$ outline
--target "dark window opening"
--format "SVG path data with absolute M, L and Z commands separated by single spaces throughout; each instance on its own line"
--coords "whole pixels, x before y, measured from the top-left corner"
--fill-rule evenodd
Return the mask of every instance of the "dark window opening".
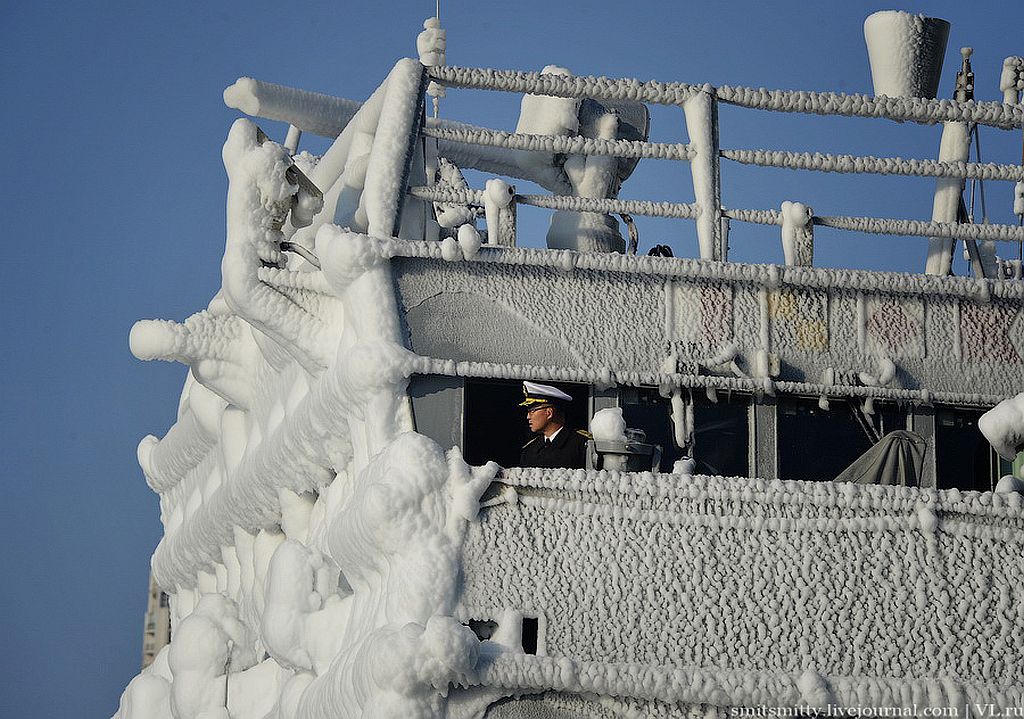
M 481 620 L 471 619 L 465 624 L 476 636 L 481 641 L 488 640 L 492 638 L 498 627 L 497 622 L 490 620 Z
M 693 395 L 694 417 L 694 448 L 695 472 L 699 474 L 730 476 L 749 476 L 749 395 L 718 392 L 717 402 L 712 402 L 702 392 Z M 645 431 L 647 442 L 662 446 L 661 471 L 670 471 L 674 462 L 686 455 L 687 449 L 676 446 L 669 400 L 661 396 L 658 389 L 646 387 L 638 388 L 623 387 L 620 394 L 623 416 L 628 427 Z
M 164 608 L 169 607 L 169 597 L 167 593 L 161 591 L 159 599 L 159 607 Z
M 745 477 L 750 475 L 749 460 L 749 396 L 718 392 L 716 402 L 712 402 L 703 394 L 694 396 L 694 449 L 695 471 L 700 474 L 726 476 Z
M 906 413 L 893 403 L 875 402 L 875 411 L 870 416 L 864 413 L 860 399 L 829 399 L 829 410 L 820 409 L 816 398 L 790 398 L 779 399 L 777 407 L 777 435 L 779 476 L 783 479 L 831 481 L 873 445 L 884 434 L 899 429 L 906 429 Z
M 526 617 L 524 616 L 522 620 L 522 647 L 525 654 L 537 655 L 538 641 L 539 622 L 536 617 Z
M 983 410 L 944 408 L 936 408 L 935 423 L 935 438 L 937 485 L 939 489 L 959 488 L 964 490 L 991 491 L 1001 469 L 998 457 L 978 428 L 977 423 Z
M 492 460 L 504 467 L 518 467 L 521 449 L 531 438 L 524 411 L 518 404 L 523 401 L 522 382 L 514 380 L 467 379 L 465 383 L 463 422 L 463 455 L 468 464 L 480 465 Z M 589 385 L 542 381 L 568 393 L 574 399 L 566 411 L 567 427 L 571 429 L 587 429 L 589 425 Z

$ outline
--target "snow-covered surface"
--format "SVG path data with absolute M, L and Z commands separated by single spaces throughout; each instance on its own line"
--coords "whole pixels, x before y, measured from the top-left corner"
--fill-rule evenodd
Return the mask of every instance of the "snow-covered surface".
M 875 94 L 892 97 L 908 97 L 935 98 L 949 31 L 949 23 L 944 20 L 895 10 L 874 12 L 864 21 L 864 37 L 867 45 Z
M 716 386 L 756 391 L 768 388 L 814 395 L 891 397 L 905 400 L 989 406 L 1020 391 L 1019 378 L 1024 362 L 1024 287 L 1018 282 L 999 282 L 793 267 L 784 268 L 643 257 L 483 247 L 471 262 L 451 262 L 440 268 L 443 250 L 437 243 L 382 243 L 382 251 L 408 257 L 396 264 L 398 286 L 412 347 L 418 354 L 461 364 L 452 373 L 569 381 L 690 386 Z M 782 357 L 787 367 L 769 379 L 759 357 Z M 820 383 L 816 380 L 831 368 L 852 382 Z M 728 345 L 733 345 L 728 362 L 713 362 L 713 373 L 701 371 Z M 543 284 L 560 302 L 548 303 L 534 289 Z M 668 356 L 676 357 L 673 372 L 661 369 Z M 478 322 L 478 308 L 487 308 L 488 323 Z M 518 371 L 507 365 L 525 365 L 530 369 Z
M 597 411 L 591 419 L 589 427 L 591 433 L 596 441 L 603 442 L 626 442 L 626 423 L 623 417 L 621 408 L 614 408 L 607 408 Z
M 185 322 L 142 321 L 133 328 L 130 347 L 139 358 L 182 361 L 191 367 L 175 427 L 162 439 L 143 438 L 138 459 L 159 499 L 165 532 L 151 562 L 155 578 L 171 595 L 173 642 L 123 693 L 118 719 L 479 716 L 498 697 L 554 689 L 583 695 L 723 708 L 751 703 L 791 705 L 996 702 L 997 707 L 1024 703 L 1020 684 L 1005 681 L 1022 659 L 1014 628 L 1020 621 L 1021 496 L 697 478 L 685 461 L 676 475 L 514 471 L 468 466 L 458 448 L 441 447 L 415 430 L 405 386 L 416 373 L 658 385 L 672 400 L 675 435 L 684 441 L 693 428 L 680 396 L 682 386 L 735 386 L 771 393 L 809 390 L 797 376 L 769 376 L 769 355 L 808 375 L 829 377 L 816 392 L 986 404 L 1019 375 L 992 376 L 992 367 L 1020 369 L 1019 285 L 675 261 L 607 254 L 485 248 L 470 216 L 440 243 L 395 240 L 424 234 L 424 206 L 403 197 L 411 176 L 425 181 L 427 159 L 412 152 L 425 77 L 420 63 L 405 59 L 357 111 L 324 157 L 298 156 L 262 138 L 248 119 L 233 124 L 222 153 L 229 180 L 222 292 Z M 702 89 L 683 98 L 699 170 L 698 203 L 714 208 L 715 144 L 706 118 L 713 98 Z M 538 95 L 523 100 L 522 132 L 567 137 L 578 131 L 576 101 Z M 580 208 L 617 192 L 608 158 L 571 156 L 563 169 Z M 288 171 L 294 162 L 324 191 L 324 212 L 302 230 L 286 224 L 298 188 Z M 491 179 L 484 194 L 490 245 L 513 194 L 508 183 Z M 625 429 L 620 411 L 606 410 L 594 417 L 594 436 L 618 440 Z M 796 248 L 809 227 L 807 207 L 789 206 L 782 224 Z M 428 23 L 422 52 L 443 63 L 443 34 Z M 315 251 L 320 267 L 282 254 L 285 238 Z M 538 619 L 538 657 L 524 654 L 523 619 Z M 462 622 L 496 621 L 497 632 L 483 642 Z M 705 208 L 698 217 L 710 254 L 717 236 Z M 562 306 L 538 305 L 538 286 L 565 299 Z M 542 82 L 577 81 L 555 67 Z M 925 652 L 907 650 L 909 636 L 923 636 Z M 864 385 L 836 386 L 836 376 L 861 377 Z M 597 139 L 614 140 L 613 114 Z M 1006 327 L 995 345 L 988 330 Z
M 387 267 L 371 240 L 325 224 L 317 234 L 323 276 L 259 268 L 258 261 L 278 263 L 273 237 L 287 199 L 296 189 L 283 181 L 287 157 L 274 143 L 257 144 L 251 123 L 239 121 L 231 131 L 224 153 L 230 179 L 228 239 L 223 269 L 228 300 L 182 324 L 143 321 L 133 330 L 132 347 L 141 357 L 183 360 L 194 369 L 182 406 L 183 429 L 177 461 L 158 462 L 162 442 L 147 437 L 140 446 L 140 460 L 160 494 L 166 533 L 152 561 L 156 578 L 171 591 L 174 632 L 166 666 L 160 661 L 126 689 L 119 717 L 227 717 L 231 683 L 245 682 L 249 672 L 271 673 L 273 681 L 252 682 L 232 709 L 232 716 L 338 716 L 339 707 L 357 716 L 364 708 L 380 716 L 435 716 L 441 709 L 445 687 L 474 666 L 478 640 L 450 618 L 458 585 L 457 547 L 497 466 L 469 470 L 455 449 L 449 456 L 426 438 L 412 433 L 403 393 L 413 357 L 397 343 L 397 313 Z M 318 325 L 315 308 L 329 308 L 336 297 L 329 329 Z M 211 403 L 205 399 L 210 389 L 227 402 Z M 302 332 L 315 327 L 322 334 L 314 340 Z M 274 288 L 259 277 L 279 279 Z M 267 652 L 271 663 L 255 664 Z
M 1019 451 L 1024 450 L 1024 392 L 999 403 L 979 419 L 978 426 L 980 430 L 999 454 L 1006 459 L 1013 460 Z
M 502 606 L 517 606 L 545 619 L 539 641 L 546 657 L 507 656 L 487 667 L 478 682 L 607 694 L 616 691 L 659 701 L 758 706 L 831 703 L 846 706 L 954 706 L 986 697 L 1005 706 L 1024 699 L 1024 690 L 1015 678 L 1019 654 L 1015 638 L 1022 616 L 1015 585 L 1022 572 L 1021 497 L 862 486 L 568 470 L 508 470 L 502 481 L 517 488 L 517 502 L 487 508 L 480 523 L 471 525 L 462 560 L 468 578 L 458 607 L 461 618 L 501 620 Z

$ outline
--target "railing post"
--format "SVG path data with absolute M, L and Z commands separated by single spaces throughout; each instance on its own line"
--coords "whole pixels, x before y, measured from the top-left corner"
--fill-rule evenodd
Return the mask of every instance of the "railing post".
M 711 85 L 705 84 L 700 90 L 684 102 L 683 107 L 690 144 L 694 152 L 690 163 L 695 200 L 702 211 L 696 221 L 701 259 L 724 261 L 728 258 L 722 230 L 718 113 L 718 103 L 716 91 Z
M 513 196 L 513 200 L 504 208 L 500 209 L 499 216 L 500 238 L 499 243 L 504 246 L 511 247 L 515 247 L 517 242 L 516 238 L 517 228 L 517 204 Z
M 936 188 L 934 192 L 932 222 L 957 223 L 965 180 L 961 177 L 941 177 L 936 179 Z M 946 122 L 943 127 L 938 158 L 940 162 L 968 162 L 970 142 L 967 123 L 961 122 Z M 925 270 L 926 274 L 944 276 L 951 273 L 954 239 L 930 238 Z

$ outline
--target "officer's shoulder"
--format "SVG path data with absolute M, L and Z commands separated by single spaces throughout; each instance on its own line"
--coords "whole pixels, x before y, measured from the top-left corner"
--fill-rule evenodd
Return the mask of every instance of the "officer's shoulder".
M 593 435 L 589 432 L 585 430 L 576 430 L 576 434 L 577 434 L 588 440 L 593 439 Z
M 525 449 L 537 441 L 538 437 L 534 437 L 528 441 L 525 445 L 523 445 L 522 449 Z

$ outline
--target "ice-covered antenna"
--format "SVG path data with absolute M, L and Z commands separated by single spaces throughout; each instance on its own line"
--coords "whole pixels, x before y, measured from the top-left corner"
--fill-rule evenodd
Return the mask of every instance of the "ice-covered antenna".
M 962 66 L 956 77 L 955 99 L 959 102 L 965 102 L 974 99 L 974 74 L 971 66 L 970 59 L 974 49 L 967 47 L 962 47 L 960 51 L 962 58 Z
M 446 62 L 446 31 L 441 27 L 439 18 L 440 2 L 437 0 L 436 5 L 437 14 L 425 20 L 423 24 L 424 30 L 417 36 L 417 48 L 421 64 L 427 67 L 445 66 Z M 427 93 L 432 98 L 433 116 L 437 119 L 439 112 L 439 99 L 445 96 L 445 88 L 438 83 L 431 81 L 428 86 Z

